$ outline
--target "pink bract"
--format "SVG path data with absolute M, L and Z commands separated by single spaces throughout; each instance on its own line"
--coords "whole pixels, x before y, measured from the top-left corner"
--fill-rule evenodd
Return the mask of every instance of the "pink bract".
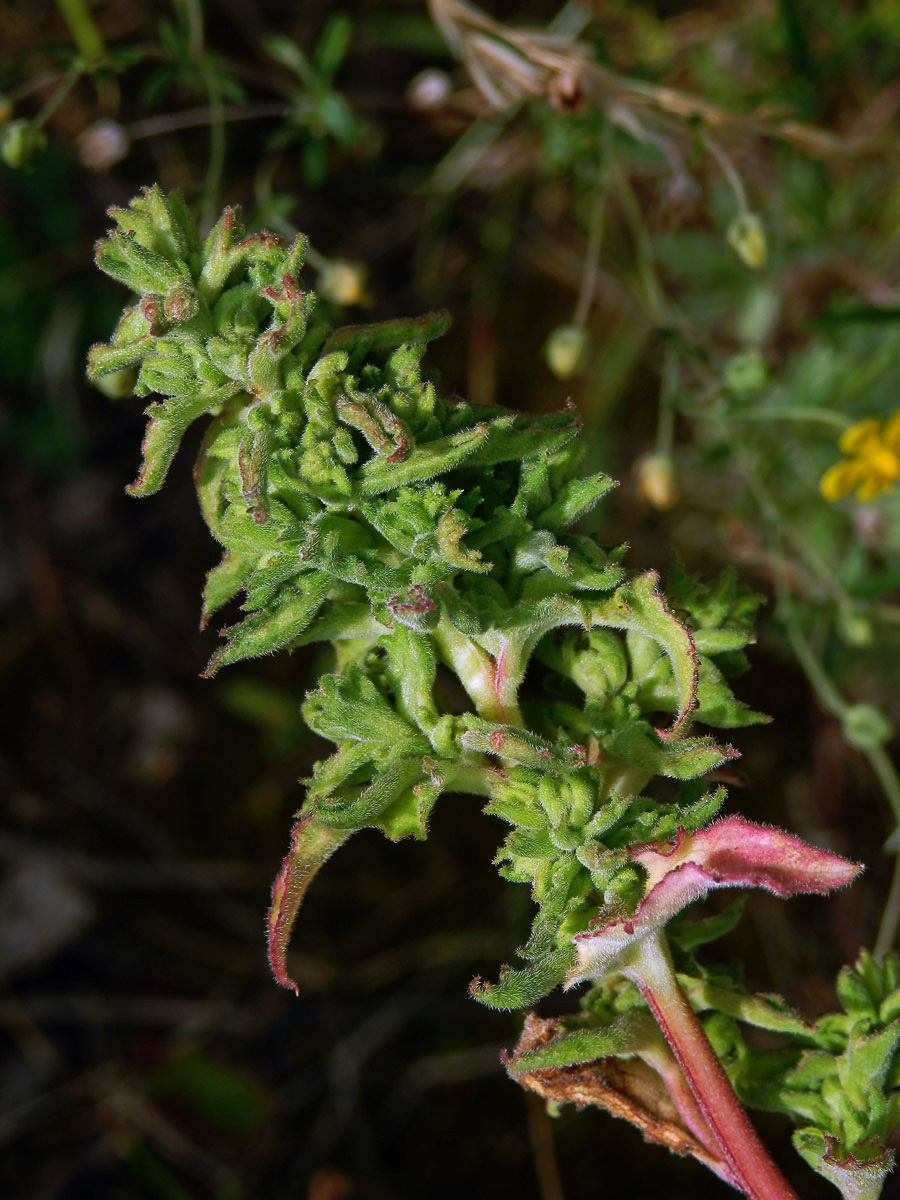
M 824 893 L 850 883 L 863 867 L 831 852 L 811 846 L 800 838 L 773 827 L 759 825 L 731 816 L 690 836 L 680 829 L 674 842 L 631 846 L 631 854 L 648 872 L 645 897 L 631 918 L 613 920 L 600 927 L 574 936 L 578 959 L 567 980 L 567 986 L 604 975 L 618 968 L 617 960 L 648 934 L 657 932 L 686 905 L 705 896 L 711 890 L 727 887 L 760 887 L 784 898 L 799 893 Z

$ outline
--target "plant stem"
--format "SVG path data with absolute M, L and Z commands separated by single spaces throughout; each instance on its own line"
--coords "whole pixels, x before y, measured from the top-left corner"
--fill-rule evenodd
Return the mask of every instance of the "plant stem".
M 799 1200 L 765 1149 L 735 1093 L 697 1017 L 677 981 L 663 933 L 657 932 L 647 936 L 625 973 L 636 983 L 673 1051 L 703 1114 L 730 1168 L 736 1183 L 751 1200 Z
M 681 323 L 674 316 L 657 272 L 651 239 L 644 220 L 640 205 L 624 172 L 617 168 L 611 174 L 616 187 L 625 221 L 633 240 L 638 291 L 642 295 L 646 311 L 657 328 L 668 326 L 680 327 Z
M 885 848 L 890 852 L 897 852 L 900 848 L 898 841 L 900 837 L 900 781 L 895 766 L 882 745 L 865 749 L 865 754 L 873 771 L 876 775 L 888 801 L 898 827 L 891 836 Z
M 211 227 L 215 212 L 219 205 L 219 197 L 226 156 L 226 141 L 225 114 L 219 83 L 212 69 L 208 65 L 205 70 L 210 117 L 209 157 L 203 192 L 202 228 Z
M 476 708 L 477 714 L 486 720 L 507 725 L 523 725 L 516 692 L 519 680 L 510 669 L 512 664 L 506 660 L 510 646 L 504 642 L 495 658 L 471 640 L 458 632 L 443 615 L 434 633 L 435 643 L 444 661 L 456 674 Z
M 791 420 L 818 423 L 843 431 L 850 427 L 851 421 L 845 415 L 821 406 L 784 406 L 775 408 L 766 408 L 762 407 L 742 412 L 728 411 L 723 418 L 726 422 Z
M 66 24 L 75 46 L 86 61 L 92 64 L 105 56 L 106 50 L 103 38 L 83 0 L 56 0 L 56 5 Z
M 39 112 L 31 123 L 32 129 L 37 130 L 41 129 L 57 110 L 81 77 L 81 69 L 77 66 L 73 66 L 61 80 Z
M 594 298 L 596 287 L 602 238 L 606 180 L 605 172 L 601 172 L 597 182 L 597 192 L 591 210 L 589 231 L 581 283 L 573 317 L 572 324 L 581 328 L 585 326 Z
M 541 1200 L 565 1200 L 565 1193 L 554 1143 L 553 1125 L 547 1114 L 545 1105 L 537 1095 L 527 1091 L 524 1096 L 526 1105 L 528 1130 L 533 1162 Z
M 731 160 L 719 143 L 707 134 L 704 140 L 707 148 L 716 160 L 734 194 L 739 213 L 745 214 L 750 211 L 743 182 L 739 173 Z
M 892 879 L 888 895 L 882 915 L 873 951 L 873 957 L 880 962 L 892 949 L 895 943 L 900 922 L 900 856 L 896 856 L 892 875 Z
M 790 645 L 819 702 L 826 711 L 839 720 L 843 718 L 848 708 L 848 704 L 825 672 L 794 619 L 792 610 L 780 597 L 782 609 L 782 617 Z
M 873 952 L 875 959 L 879 961 L 894 948 L 900 926 L 900 779 L 893 762 L 882 745 L 866 749 L 865 754 L 885 793 L 894 814 L 896 825 L 884 848 L 886 852 L 896 855 L 890 888 L 880 921 Z
M 675 426 L 675 403 L 679 382 L 679 364 L 677 354 L 670 348 L 666 349 L 663 359 L 659 398 L 657 432 L 656 436 L 655 453 L 661 456 L 670 457 L 673 449 Z
M 673 1103 L 687 1128 L 710 1155 L 707 1165 L 731 1186 L 737 1186 L 728 1165 L 721 1157 L 721 1149 L 677 1061 L 666 1043 L 660 1038 L 659 1044 L 639 1054 L 641 1059 L 659 1074 Z

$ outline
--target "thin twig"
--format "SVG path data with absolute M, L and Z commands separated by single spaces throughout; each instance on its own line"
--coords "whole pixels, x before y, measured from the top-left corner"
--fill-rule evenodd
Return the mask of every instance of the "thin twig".
M 126 130 L 130 140 L 135 141 L 212 124 L 215 118 L 207 105 L 168 114 L 163 114 L 133 122 Z M 288 105 L 278 102 L 263 102 L 251 105 L 232 105 L 222 106 L 220 115 L 223 122 L 228 123 L 286 117 L 290 110 Z
M 813 689 L 819 703 L 825 711 L 840 720 L 844 717 L 849 706 L 832 681 L 828 677 L 798 626 L 785 593 L 779 597 L 780 614 L 792 649 L 796 658 Z
M 739 212 L 745 215 L 749 210 L 745 187 L 739 173 L 728 155 L 716 140 L 707 135 L 704 141 L 707 148 L 716 160 L 734 194 Z
M 757 408 L 743 412 L 728 412 L 723 419 L 727 421 L 761 421 L 780 420 L 807 421 L 826 425 L 844 431 L 853 423 L 846 415 L 823 407 L 785 406 L 776 408 Z
M 578 296 L 573 316 L 573 324 L 580 328 L 584 327 L 595 296 L 600 254 L 602 246 L 603 221 L 605 209 L 605 192 L 606 184 L 605 173 L 601 170 L 597 182 L 597 191 L 591 211 L 588 240 L 585 252 L 583 272 Z
M 554 1140 L 552 1123 L 546 1110 L 546 1102 L 532 1092 L 525 1092 L 524 1096 L 526 1106 L 529 1140 L 538 1188 L 541 1200 L 565 1200 L 565 1193 Z
M 680 375 L 678 357 L 671 345 L 664 354 L 659 395 L 658 416 L 655 450 L 658 455 L 669 456 L 673 448 L 675 424 L 675 398 L 677 394 Z
M 894 948 L 900 923 L 900 855 L 896 855 L 890 888 L 880 922 L 874 946 L 873 956 L 879 962 Z
M 34 130 L 38 130 L 45 124 L 66 98 L 80 78 L 82 73 L 81 68 L 73 67 L 62 78 L 38 114 L 31 123 Z

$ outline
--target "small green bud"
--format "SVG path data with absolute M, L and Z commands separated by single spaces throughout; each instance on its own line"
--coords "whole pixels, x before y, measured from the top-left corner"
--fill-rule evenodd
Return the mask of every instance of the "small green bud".
M 590 347 L 590 340 L 586 331 L 578 326 L 570 325 L 557 327 L 549 336 L 544 348 L 545 359 L 550 370 L 557 378 L 564 381 L 585 373 Z
M 352 437 L 348 430 L 340 427 L 333 436 L 332 441 L 339 459 L 346 465 L 353 465 L 358 461 L 359 455 Z
M 88 356 L 88 377 L 95 385 L 101 376 L 133 366 L 141 362 L 151 350 L 152 338 L 148 335 L 143 338 L 123 345 L 107 345 L 99 344 L 92 347 Z
M 873 749 L 883 745 L 890 740 L 894 732 L 891 722 L 883 711 L 873 704 L 860 703 L 847 708 L 843 716 L 842 725 L 844 735 L 849 744 L 859 750 Z
M 441 717 L 431 730 L 429 736 L 435 751 L 441 756 L 450 758 L 458 752 L 459 728 L 459 719 L 452 715 L 448 714 Z
M 738 215 L 731 223 L 727 232 L 727 241 L 744 264 L 752 269 L 759 269 L 765 265 L 767 257 L 767 246 L 765 229 L 761 219 L 756 213 L 745 212 Z
M 246 416 L 247 425 L 254 433 L 263 434 L 270 432 L 275 423 L 276 419 L 269 405 L 263 400 L 250 406 L 247 411 Z
M 37 156 L 45 149 L 47 142 L 46 135 L 28 120 L 21 119 L 11 121 L 0 130 L 0 158 L 12 169 L 26 169 L 30 167 Z
M 565 777 L 555 777 L 548 774 L 542 774 L 538 788 L 538 800 L 554 826 L 565 824 L 580 830 L 592 816 L 596 799 L 596 789 L 588 779 L 581 779 L 569 772 Z
M 133 393 L 137 377 L 137 371 L 133 366 L 113 371 L 93 379 L 94 386 L 106 397 L 113 400 L 124 399 Z
M 629 864 L 616 871 L 609 880 L 604 891 L 604 904 L 626 909 L 633 909 L 643 896 L 645 874 L 638 866 Z
M 843 641 L 848 645 L 858 647 L 864 647 L 872 644 L 874 633 L 871 622 L 863 613 L 856 609 L 844 608 L 838 612 L 838 632 Z
M 250 378 L 256 391 L 262 395 L 268 395 L 282 388 L 284 382 L 278 355 L 277 338 L 271 333 L 264 333 L 259 338 L 256 346 L 247 359 Z
M 758 349 L 751 349 L 731 357 L 725 365 L 723 380 L 725 386 L 737 399 L 748 399 L 759 393 L 768 383 L 768 371 L 766 361 Z
M 836 986 L 837 994 L 846 1013 L 855 1020 L 863 1018 L 873 1021 L 877 1020 L 878 1016 L 877 1005 L 858 973 L 851 968 L 846 967 L 837 975 Z
M 602 699 L 619 691 L 628 682 L 629 664 L 624 644 L 619 634 L 606 630 L 597 629 L 587 634 L 588 647 L 585 651 L 573 653 L 571 664 L 566 672 L 588 696 Z
M 192 286 L 183 263 L 175 261 L 147 248 L 132 231 L 111 233 L 95 245 L 96 264 L 107 274 L 140 295 L 150 294 L 167 296 L 176 289 L 183 288 L 190 290 Z

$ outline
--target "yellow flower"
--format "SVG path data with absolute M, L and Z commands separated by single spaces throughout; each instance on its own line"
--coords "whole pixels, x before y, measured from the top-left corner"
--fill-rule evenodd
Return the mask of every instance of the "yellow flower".
M 859 500 L 866 502 L 891 489 L 900 479 L 900 411 L 885 421 L 872 418 L 864 420 L 845 431 L 840 440 L 840 449 L 849 458 L 829 468 L 820 481 L 820 491 L 827 501 L 836 501 L 856 489 Z

